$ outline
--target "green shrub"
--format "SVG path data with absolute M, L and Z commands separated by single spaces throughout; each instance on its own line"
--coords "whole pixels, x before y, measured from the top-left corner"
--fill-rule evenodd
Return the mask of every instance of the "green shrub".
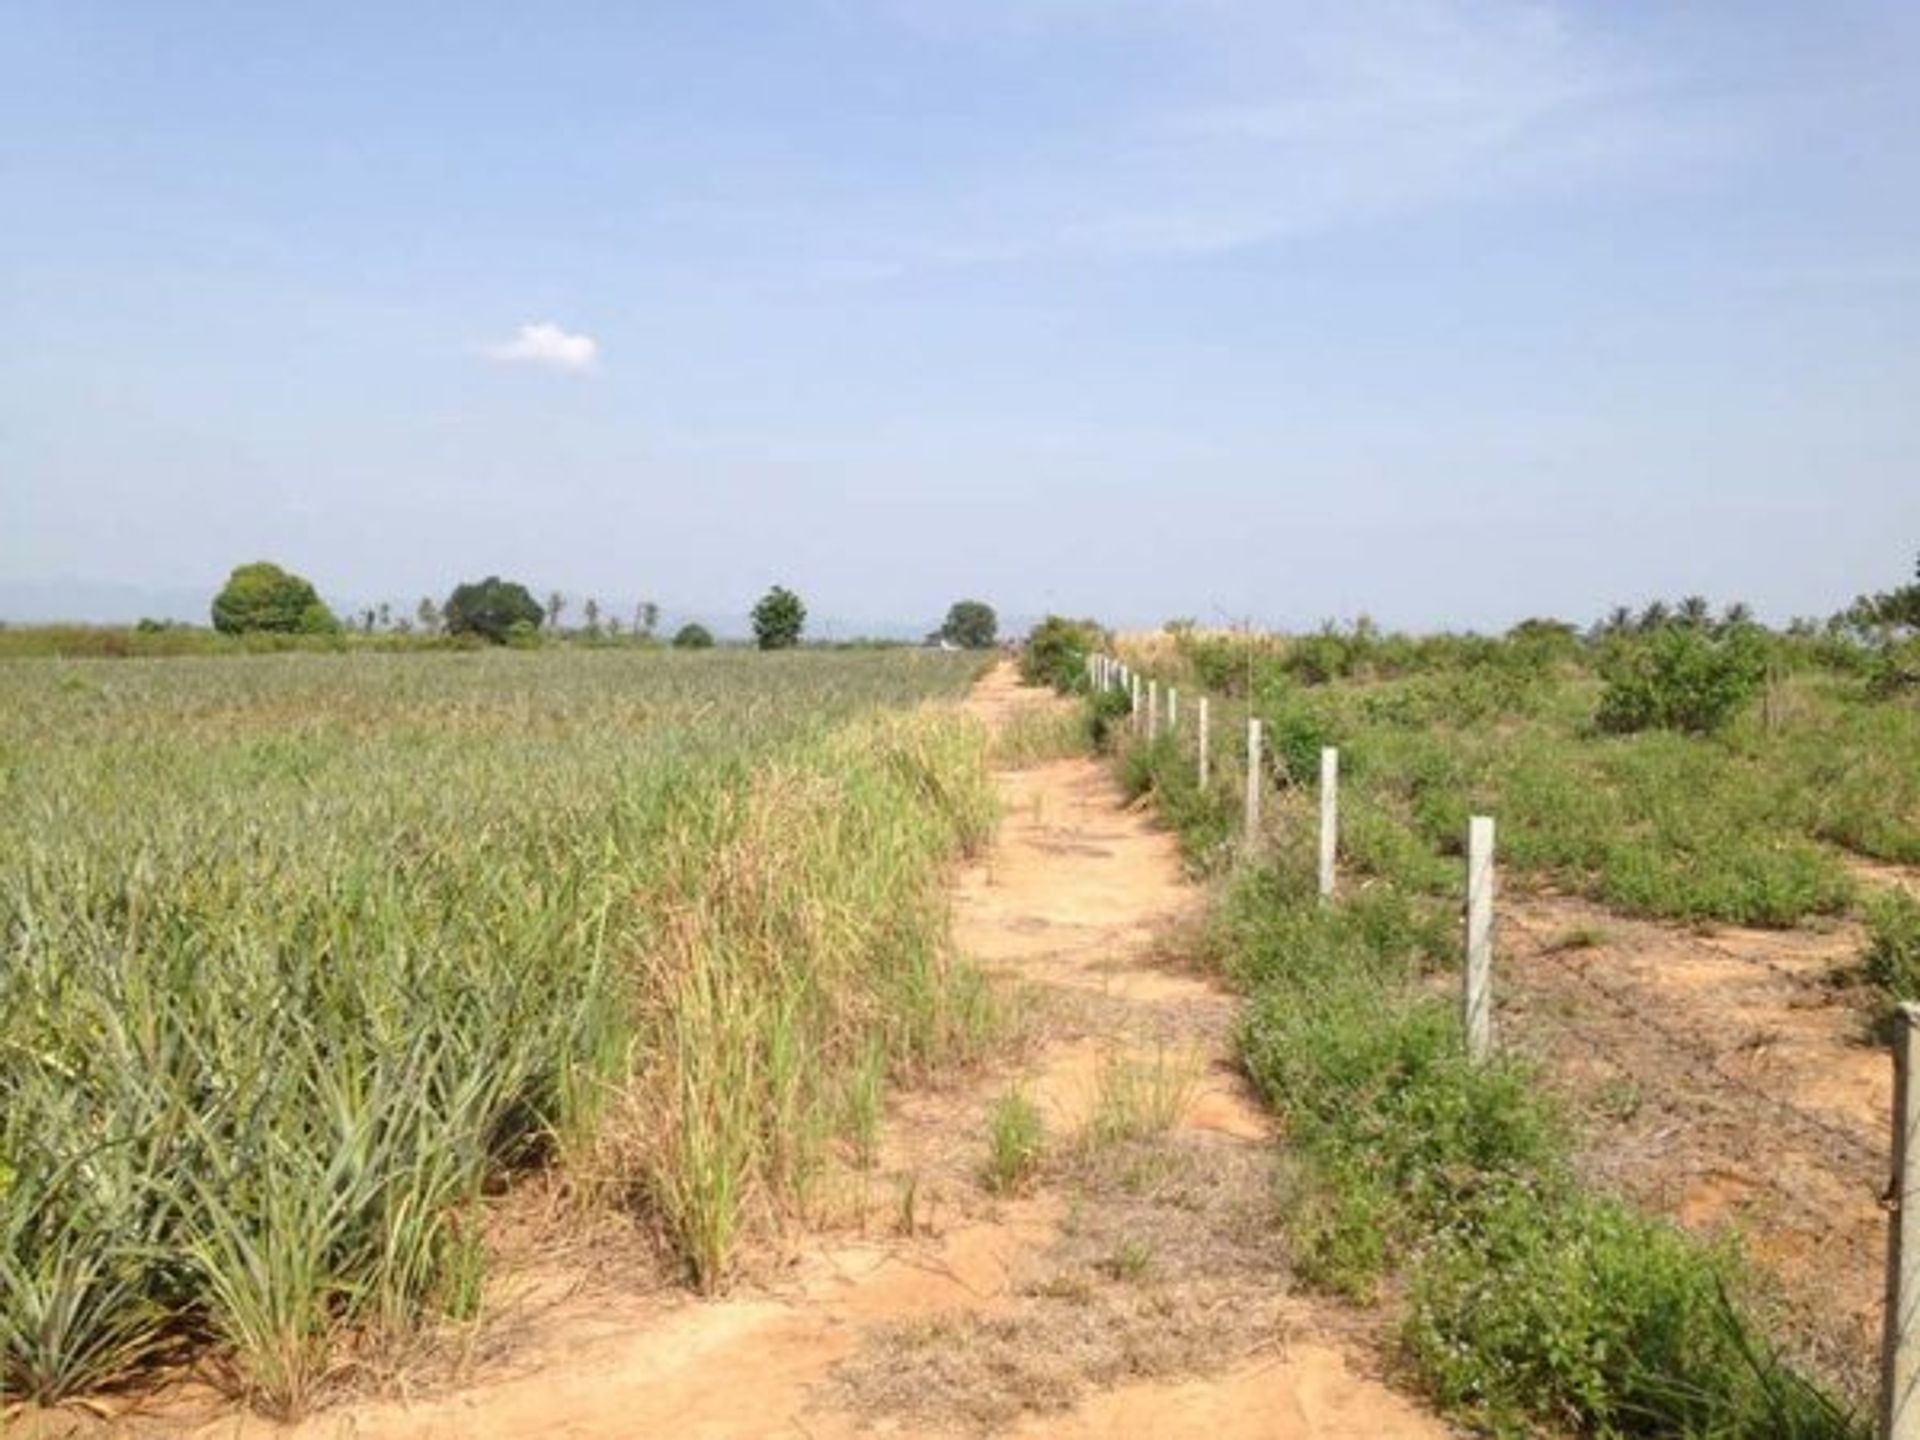
M 1472 1224 L 1445 1227 L 1415 1264 L 1405 1337 L 1409 1352 L 1444 1406 L 1473 1417 L 1499 1433 L 1532 1433 L 1527 1420 L 1603 1436 L 1853 1437 L 1864 1433 L 1834 1402 L 1782 1365 L 1739 1315 L 1728 1296 L 1740 1275 L 1730 1252 L 1705 1248 L 1664 1223 L 1640 1217 L 1615 1201 L 1566 1194 L 1545 1205 L 1536 1191 L 1516 1187 L 1477 1214 Z
M 1086 668 L 1088 656 L 1107 643 L 1106 633 L 1098 623 L 1089 619 L 1074 620 L 1050 614 L 1030 631 L 1022 656 L 1021 673 L 1027 683 L 1049 685 L 1063 692 L 1083 687 L 1086 681 Z
M 1601 661 L 1605 683 L 1595 721 L 1602 731 L 1625 734 L 1655 728 L 1701 733 L 1717 731 L 1758 692 L 1766 673 L 1765 647 L 1756 631 L 1742 627 L 1717 640 L 1700 629 L 1666 625 L 1644 641 L 1616 643 Z
M 712 633 L 703 625 L 696 623 L 689 623 L 680 627 L 672 637 L 671 643 L 674 648 L 684 650 L 695 650 L 712 648 L 715 642 Z
M 1124 690 L 1114 689 L 1093 692 L 1088 697 L 1087 722 L 1089 738 L 1096 748 L 1104 749 L 1111 748 L 1115 737 L 1125 732 L 1132 713 L 1130 697 Z
M 1899 891 L 1876 894 L 1867 905 L 1867 943 L 1862 959 L 1866 977 L 1894 1003 L 1920 1002 L 1920 901 Z

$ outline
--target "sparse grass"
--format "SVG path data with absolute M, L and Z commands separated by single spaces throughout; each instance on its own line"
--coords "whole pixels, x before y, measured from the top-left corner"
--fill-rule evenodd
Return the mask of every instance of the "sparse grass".
M 1602 927 L 1595 925 L 1576 925 L 1554 936 L 1542 948 L 1542 954 L 1557 954 L 1601 948 L 1609 942 L 1609 933 Z
M 1023 1091 L 1016 1088 L 1008 1091 L 996 1101 L 989 1115 L 989 1141 L 988 1156 L 982 1175 L 983 1182 L 991 1192 L 1001 1195 L 1018 1193 L 1030 1184 L 1038 1170 L 1044 1154 L 1045 1140 L 1042 1118 L 1037 1107 Z
M 1020 706 L 1006 716 L 994 736 L 991 759 L 998 765 L 1014 768 L 1033 766 L 1049 761 L 1087 753 L 1090 747 L 1087 719 L 1079 707 L 1060 703 L 1038 702 Z
M 1096 1149 L 1167 1134 L 1178 1122 L 1191 1101 L 1199 1067 L 1193 1056 L 1160 1051 L 1148 1058 L 1119 1051 L 1103 1057 L 1097 1072 L 1094 1106 L 1086 1125 L 1085 1144 Z
M 1145 1242 L 1128 1236 L 1120 1242 L 1102 1263 L 1101 1268 L 1112 1279 L 1123 1283 L 1138 1284 L 1146 1278 L 1153 1265 L 1153 1252 Z
M 550 1163 L 608 1201 L 645 1207 L 705 1287 L 722 1283 L 743 1236 L 807 1198 L 835 1141 L 870 1153 L 882 1081 L 977 1054 L 994 1020 L 982 979 L 946 952 L 942 868 L 985 841 L 994 818 L 981 730 L 944 712 L 898 708 L 965 688 L 973 661 L 910 654 L 493 653 L 360 654 L 0 664 L 0 1398 L 61 1399 L 210 1338 L 264 1408 L 291 1415 L 328 1382 L 341 1332 L 377 1339 L 476 1311 L 482 1276 L 477 1216 L 483 1189 L 517 1168 Z

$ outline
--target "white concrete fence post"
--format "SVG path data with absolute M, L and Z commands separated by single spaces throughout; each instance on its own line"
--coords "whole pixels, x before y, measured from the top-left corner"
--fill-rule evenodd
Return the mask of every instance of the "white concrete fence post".
M 1257 718 L 1249 718 L 1247 738 L 1247 758 L 1243 846 L 1249 850 L 1256 848 L 1259 842 L 1262 778 L 1261 741 L 1261 724 Z
M 1210 765 L 1209 734 L 1209 699 L 1203 695 L 1198 702 L 1198 724 L 1197 729 L 1198 751 L 1197 770 L 1199 787 L 1203 792 L 1208 788 Z
M 1894 1082 L 1892 1117 L 1892 1162 L 1884 1308 L 1879 1440 L 1920 1440 L 1920 1327 L 1916 1327 L 1916 1306 L 1920 1306 L 1920 1172 L 1920 1148 L 1914 1143 L 1920 1126 L 1920 1086 L 1915 1086 L 1913 1069 L 1916 1027 L 1920 1027 L 1920 1005 L 1902 1004 L 1896 1010 L 1893 1042 Z
M 1323 747 L 1320 756 L 1320 816 L 1318 870 L 1318 890 L 1322 903 L 1330 902 L 1334 894 L 1336 877 L 1339 753 L 1336 748 Z
M 1146 738 L 1150 744 L 1157 738 L 1159 709 L 1159 688 L 1157 680 L 1149 680 L 1147 686 Z
M 1469 823 L 1467 872 L 1466 948 L 1463 994 L 1463 1017 L 1469 1058 L 1475 1063 L 1485 1062 L 1491 1052 L 1493 1036 L 1491 987 L 1495 886 L 1494 850 L 1495 828 L 1491 817 L 1473 816 Z
M 1141 684 L 1138 674 L 1129 674 L 1130 706 L 1130 723 L 1132 731 L 1137 735 L 1140 730 L 1142 721 L 1141 708 Z
M 1167 729 L 1169 734 L 1176 733 L 1178 726 L 1178 692 L 1176 688 L 1169 687 L 1167 699 Z

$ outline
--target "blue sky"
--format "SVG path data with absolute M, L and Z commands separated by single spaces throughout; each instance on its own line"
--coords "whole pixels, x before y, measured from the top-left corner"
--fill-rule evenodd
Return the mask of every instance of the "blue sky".
M 778 580 L 834 616 L 915 623 L 972 593 L 1020 614 L 1057 607 L 1135 623 L 1186 614 L 1300 624 L 1367 611 L 1388 624 L 1485 626 L 1695 590 L 1785 617 L 1907 579 L 1920 534 L 1920 14 L 1913 3 L 1300 4 L 1287 0 L 783 0 L 783 4 L 227 4 L 9 0 L 0 10 L 0 601 L 101 609 L 92 581 L 135 587 L 125 604 L 210 591 L 234 562 L 276 557 L 342 600 L 411 599 L 489 570 L 623 604 L 644 595 L 681 611 L 736 612 Z

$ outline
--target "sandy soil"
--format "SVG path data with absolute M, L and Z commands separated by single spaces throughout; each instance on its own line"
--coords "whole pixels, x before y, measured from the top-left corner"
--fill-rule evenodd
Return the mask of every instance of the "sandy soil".
M 1074 758 L 999 775 L 1006 816 L 990 854 L 956 878 L 955 933 L 960 948 L 995 975 L 1021 1035 L 1018 1063 L 948 1088 L 895 1098 L 874 1170 L 849 1175 L 832 1221 L 779 1265 L 714 1302 L 645 1284 L 617 1285 L 577 1260 L 519 1277 L 527 1301 L 494 1333 L 460 1389 L 337 1405 L 291 1427 L 228 1411 L 195 1426 L 123 1417 L 113 1433 L 366 1440 L 436 1440 L 440 1437 L 826 1436 L 979 1433 L 1024 1435 L 1270 1437 L 1437 1437 L 1451 1433 L 1377 1378 L 1360 1322 L 1290 1293 L 1275 1225 L 1268 1121 L 1227 1061 L 1232 999 L 1176 964 L 1179 930 L 1198 916 L 1200 894 L 1183 881 L 1171 838 L 1132 811 L 1100 764 Z M 1013 1086 L 1033 1098 L 1046 1124 L 1045 1160 L 1022 1194 L 993 1196 L 983 1182 L 991 1108 Z M 968 707 L 992 724 L 1037 699 L 1002 666 L 978 685 Z M 1144 1089 L 1171 1096 L 1171 1128 L 1116 1124 Z
M 1861 933 L 1850 923 L 1788 932 L 1722 928 L 1704 933 L 1620 917 L 1584 901 L 1554 896 L 1516 896 L 1502 903 L 1499 919 L 1501 1039 L 1534 1056 L 1583 1123 L 1582 1166 L 1594 1181 L 1699 1232 L 1735 1230 L 1763 1271 L 1777 1281 L 1784 1323 L 1803 1357 L 1857 1397 L 1872 1393 L 1883 1280 L 1892 1063 L 1874 1034 L 1869 997 L 1847 982 L 1857 964 Z

